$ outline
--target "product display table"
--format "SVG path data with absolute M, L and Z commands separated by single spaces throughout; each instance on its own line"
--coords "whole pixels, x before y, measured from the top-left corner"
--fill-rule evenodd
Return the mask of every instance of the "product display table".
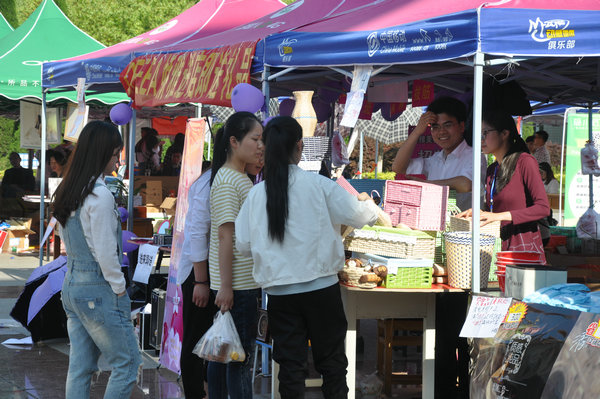
M 454 288 L 444 284 L 439 285 L 433 284 L 431 289 L 364 289 L 342 285 L 341 292 L 348 324 L 348 329 L 346 337 L 346 353 L 349 365 L 348 367 L 347 382 L 349 390 L 348 399 L 355 399 L 356 371 L 356 336 L 357 320 L 362 319 L 419 318 L 423 319 L 423 370 L 422 399 L 434 399 L 434 378 L 435 372 L 434 368 L 435 352 L 435 318 L 436 294 L 446 292 L 464 292 L 464 290 Z

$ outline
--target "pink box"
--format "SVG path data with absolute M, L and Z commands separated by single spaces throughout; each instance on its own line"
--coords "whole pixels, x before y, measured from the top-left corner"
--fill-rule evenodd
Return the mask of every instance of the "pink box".
M 392 225 L 396 226 L 400 223 L 404 224 L 414 229 L 426 231 L 445 231 L 446 223 L 447 206 L 449 191 L 449 186 L 440 186 L 428 183 L 409 180 L 388 180 L 386 184 L 384 208 L 385 212 L 389 214 L 392 220 Z

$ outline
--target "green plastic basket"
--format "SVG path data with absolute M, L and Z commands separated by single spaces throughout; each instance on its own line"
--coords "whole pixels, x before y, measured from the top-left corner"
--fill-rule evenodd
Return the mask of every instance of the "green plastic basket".
M 385 281 L 385 288 L 431 288 L 432 284 L 432 267 L 399 267 L 397 274 L 387 274 Z

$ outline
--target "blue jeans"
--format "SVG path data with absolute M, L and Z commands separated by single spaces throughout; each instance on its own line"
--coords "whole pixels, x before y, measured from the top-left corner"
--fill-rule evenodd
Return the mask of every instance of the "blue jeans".
M 230 311 L 242 344 L 246 353 L 246 358 L 244 362 L 231 362 L 227 364 L 213 362 L 209 362 L 207 371 L 208 381 L 208 396 L 212 399 L 227 399 L 229 394 L 229 399 L 251 399 L 253 395 L 252 378 L 252 370 L 254 350 L 257 331 L 258 303 L 261 293 L 260 288 L 250 290 L 234 290 L 234 306 Z
M 138 343 L 135 336 L 130 318 L 131 302 L 127 295 L 117 296 L 103 277 L 98 264 L 93 261 L 69 261 L 69 265 L 63 286 L 62 296 L 63 306 L 68 317 L 67 325 L 70 342 L 69 368 L 66 385 L 66 399 L 89 398 L 90 392 L 91 377 L 97 369 L 97 363 L 100 353 L 104 355 L 112 369 L 105 393 L 104 398 L 111 399 L 129 398 L 137 378 L 138 369 L 142 362 Z

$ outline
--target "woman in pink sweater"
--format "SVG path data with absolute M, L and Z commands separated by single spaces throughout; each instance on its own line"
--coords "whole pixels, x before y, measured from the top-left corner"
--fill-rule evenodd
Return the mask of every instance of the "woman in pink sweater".
M 537 221 L 547 217 L 551 212 L 536 158 L 530 155 L 526 145 L 517 130 L 513 118 L 503 111 L 497 110 L 484 111 L 482 126 L 482 152 L 486 154 L 493 154 L 496 161 L 489 166 L 486 174 L 485 211 L 481 212 L 482 225 L 495 221 L 501 221 L 502 251 L 533 251 L 541 253 L 543 258 L 544 250 L 540 233 L 538 229 Z M 470 217 L 472 212 L 468 210 L 458 215 L 464 217 Z

